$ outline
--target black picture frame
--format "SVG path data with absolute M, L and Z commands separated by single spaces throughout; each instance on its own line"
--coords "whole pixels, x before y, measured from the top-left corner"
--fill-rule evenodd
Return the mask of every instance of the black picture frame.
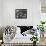
M 26 19 L 27 17 L 27 9 L 15 9 L 15 18 L 18 19 Z

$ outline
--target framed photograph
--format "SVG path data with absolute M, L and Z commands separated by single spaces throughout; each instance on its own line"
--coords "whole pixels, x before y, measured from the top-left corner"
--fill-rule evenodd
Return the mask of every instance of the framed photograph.
M 27 17 L 27 9 L 15 9 L 15 18 L 18 19 L 26 19 Z

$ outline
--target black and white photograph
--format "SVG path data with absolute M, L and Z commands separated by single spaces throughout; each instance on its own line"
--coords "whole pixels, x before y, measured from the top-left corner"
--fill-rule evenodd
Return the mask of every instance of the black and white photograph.
M 46 0 L 0 0 L 0 46 L 46 46 Z
M 26 19 L 27 17 L 27 9 L 15 9 L 15 18 L 18 19 Z

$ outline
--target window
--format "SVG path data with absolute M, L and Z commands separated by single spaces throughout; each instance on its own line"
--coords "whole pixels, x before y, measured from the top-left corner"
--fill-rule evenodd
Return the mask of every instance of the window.
M 46 0 L 42 0 L 41 3 L 41 11 L 42 13 L 46 13 Z

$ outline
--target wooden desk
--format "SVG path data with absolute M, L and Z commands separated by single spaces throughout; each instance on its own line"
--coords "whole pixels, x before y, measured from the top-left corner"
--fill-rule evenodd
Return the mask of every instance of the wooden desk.
M 8 46 L 6 45 L 11 46 L 33 46 L 33 44 L 27 43 L 18 43 L 20 44 L 16 43 L 5 43 L 0 46 Z

